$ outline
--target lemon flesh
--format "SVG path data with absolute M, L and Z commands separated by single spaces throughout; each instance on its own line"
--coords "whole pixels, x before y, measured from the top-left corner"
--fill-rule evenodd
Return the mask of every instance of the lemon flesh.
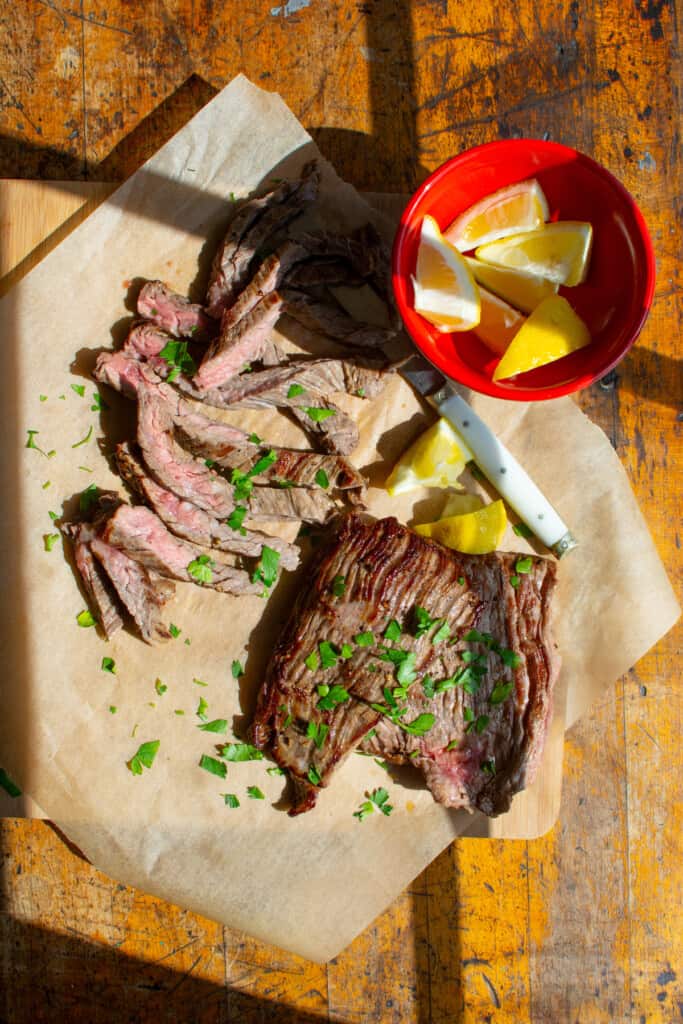
M 452 549 L 469 554 L 485 554 L 495 551 L 501 542 L 507 526 L 507 517 L 503 501 L 498 500 L 482 508 L 460 515 L 444 518 L 432 523 L 417 525 L 412 528 L 420 535 L 428 537 Z
M 453 221 L 444 234 L 447 240 L 462 252 L 469 251 L 477 246 L 521 232 L 540 227 L 549 216 L 547 200 L 537 180 L 531 179 L 503 188 L 481 199 Z
M 480 323 L 472 330 L 492 352 L 502 355 L 507 349 L 526 319 L 520 312 L 484 288 L 480 288 L 481 310 Z
M 588 270 L 593 236 L 592 226 L 586 222 L 562 221 L 544 227 L 479 246 L 475 251 L 476 258 L 486 263 L 524 271 L 541 276 L 559 285 L 574 286 L 584 281 Z
M 524 271 L 495 266 L 484 263 L 477 259 L 466 257 L 466 262 L 477 283 L 523 312 L 530 313 L 546 298 L 557 293 L 558 284 L 540 276 Z
M 399 495 L 424 486 L 440 487 L 444 488 L 454 486 L 465 468 L 466 463 L 472 456 L 462 441 L 457 435 L 447 420 L 441 418 L 420 436 L 398 461 L 386 482 L 386 489 L 391 496 Z
M 505 379 L 555 361 L 589 344 L 591 340 L 588 328 L 563 297 L 554 296 L 543 301 L 530 315 L 513 339 L 494 372 L 493 381 Z
M 480 318 L 480 301 L 478 289 L 471 273 L 463 257 L 443 236 L 435 220 L 429 216 L 425 216 L 422 223 L 416 266 L 416 273 L 412 280 L 414 295 L 414 310 L 443 331 L 464 331 L 476 326 Z
M 440 519 L 456 516 L 475 511 L 483 507 L 483 501 L 478 495 L 464 492 L 455 492 L 448 496 L 440 515 Z

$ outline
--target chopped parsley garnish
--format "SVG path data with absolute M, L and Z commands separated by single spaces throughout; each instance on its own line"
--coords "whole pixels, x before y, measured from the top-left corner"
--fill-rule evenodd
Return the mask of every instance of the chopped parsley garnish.
M 333 580 L 331 588 L 334 596 L 340 597 L 344 595 L 346 584 L 346 578 L 342 575 L 336 575 Z
M 34 449 L 40 452 L 41 454 L 46 455 L 42 448 L 39 447 L 35 442 L 35 438 L 40 432 L 36 430 L 27 430 L 28 437 L 24 448 L 30 449 Z
M 416 656 L 415 652 L 407 652 L 405 657 L 398 666 L 396 672 L 396 678 L 400 685 L 405 686 L 409 686 L 414 682 L 416 677 L 415 666 L 415 660 Z
M 320 658 L 317 650 L 313 650 L 304 660 L 304 664 L 312 671 L 315 671 L 319 666 L 320 662 Z
M 84 397 L 85 393 L 85 385 L 71 383 L 70 385 L 71 389 L 81 397 Z
M 22 795 L 22 791 L 18 785 L 12 780 L 3 768 L 0 768 L 0 787 L 10 796 L 14 798 L 18 797 Z
M 90 411 L 100 412 L 109 409 L 108 405 L 103 401 L 99 392 L 94 392 L 93 397 L 93 403 L 90 408 Z
M 319 650 L 322 668 L 327 669 L 333 667 L 336 663 L 339 657 L 339 653 L 334 644 L 327 641 L 323 641 L 319 643 Z
M 342 685 L 335 685 L 330 688 L 326 686 L 318 686 L 317 691 L 320 696 L 317 707 L 322 710 L 332 710 L 339 704 L 345 703 L 350 699 L 348 691 Z
M 297 383 L 293 383 L 289 388 L 287 392 L 287 398 L 290 399 L 294 398 L 300 395 L 304 394 L 306 389 Z
M 95 626 L 96 621 L 92 614 L 89 610 L 85 609 L 79 613 L 76 617 L 77 624 L 81 627 L 84 628 Z
M 409 723 L 398 722 L 398 723 L 403 730 L 411 735 L 420 736 L 429 732 L 433 727 L 435 720 L 435 716 L 430 713 L 422 713 L 416 719 Z
M 520 655 L 513 651 L 505 648 L 498 648 L 497 652 L 506 667 L 516 668 L 521 664 L 522 660 Z
M 510 584 L 515 590 L 520 586 L 521 580 L 519 575 L 513 574 L 509 579 Z
M 494 759 L 487 759 L 482 762 L 480 766 L 483 772 L 492 776 L 496 774 L 496 770 L 495 763 Z
M 465 732 L 468 733 L 475 731 L 479 735 L 483 732 L 489 723 L 489 716 L 485 715 L 481 715 L 475 718 L 474 714 L 471 708 L 465 708 L 463 713 L 466 722 L 468 723 Z
M 82 514 L 87 513 L 95 502 L 96 502 L 99 494 L 99 489 L 97 485 L 93 483 L 82 491 L 79 497 L 79 509 Z
M 374 645 L 374 634 L 370 631 L 357 634 L 352 638 L 355 644 L 360 647 L 366 647 Z
M 233 660 L 231 666 L 231 673 L 233 678 L 237 679 L 244 674 L 244 668 L 238 660 Z
M 323 469 L 319 469 L 316 473 L 314 479 L 315 481 L 321 488 L 326 489 L 329 487 L 329 478 L 327 474 Z
M 133 775 L 143 775 L 143 767 L 149 769 L 152 767 L 154 761 L 160 745 L 160 740 L 156 740 L 146 742 L 140 745 L 137 751 L 127 763 L 127 766 Z
M 234 793 L 225 793 L 220 795 L 223 795 L 225 805 L 231 808 L 236 808 L 240 806 L 240 801 Z
M 324 723 L 316 723 L 312 721 L 308 723 L 307 728 L 306 736 L 313 741 L 318 750 L 322 749 L 329 731 L 329 726 Z
M 445 749 L 447 750 L 445 751 L 451 751 L 458 748 L 459 742 L 457 739 L 452 739 L 448 744 Z
M 157 678 L 154 685 L 156 693 L 161 696 L 168 690 L 168 686 L 162 682 L 160 678 Z
M 218 734 L 225 734 L 227 731 L 228 722 L 224 719 L 216 719 L 197 726 L 197 728 L 203 731 Z
M 247 786 L 247 794 L 251 799 L 264 800 L 265 796 L 258 786 Z
M 116 674 L 116 665 L 114 659 L 107 656 L 103 656 L 101 663 L 101 669 L 104 671 L 114 675 Z
M 117 707 L 112 705 L 110 705 L 108 711 L 109 709 L 109 713 L 113 714 L 117 713 Z
M 193 679 L 193 684 L 197 685 L 201 687 L 208 687 L 208 683 L 199 679 L 195 677 Z M 184 643 L 188 643 L 187 639 Z
M 230 514 L 227 520 L 227 525 L 235 531 L 240 531 L 243 535 L 247 532 L 243 527 L 243 523 L 248 511 L 246 506 L 237 505 Z
M 60 538 L 60 533 L 56 533 L 52 534 L 43 534 L 44 550 L 49 553 Z
M 390 768 L 386 761 L 378 758 L 373 758 L 374 762 L 380 767 L 383 768 L 386 772 L 390 772 Z
M 489 698 L 489 702 L 493 705 L 497 705 L 503 703 L 511 694 L 513 687 L 513 683 L 509 682 L 505 683 L 499 682 L 493 689 Z
M 174 624 L 172 622 L 169 626 L 169 631 L 173 639 L 174 638 L 178 638 L 181 633 L 181 629 Z
M 213 578 L 213 568 L 215 568 L 215 563 L 207 554 L 201 554 L 187 565 L 187 572 L 195 581 L 201 584 L 207 583 L 211 583 Z
M 266 769 L 268 775 L 275 776 L 284 776 L 285 772 L 278 766 L 272 766 Z
M 522 537 L 526 539 L 533 537 L 533 533 L 531 529 L 525 523 L 521 522 L 513 525 L 513 532 L 517 535 Z
M 432 699 L 435 695 L 434 681 L 430 675 L 425 675 L 422 680 L 422 685 L 424 694 L 427 699 Z
M 72 449 L 75 449 L 86 444 L 90 439 L 92 435 L 93 431 L 93 426 L 91 425 L 86 435 L 80 440 L 72 445 Z
M 356 390 L 356 395 L 361 398 L 365 397 L 365 390 L 362 386 Z
M 463 586 L 465 583 L 465 578 L 462 576 L 460 576 L 457 581 L 458 583 L 458 585 Z
M 92 473 L 93 471 L 92 469 L 83 465 L 79 465 L 78 468 L 80 470 L 88 473 Z M 50 456 L 56 453 L 52 452 L 48 452 L 48 457 L 52 457 Z
M 51 486 L 51 481 L 47 480 L 49 481 L 45 481 L 42 485 L 42 489 L 45 490 Z
M 200 697 L 196 713 L 196 716 L 205 722 L 208 717 L 206 713 L 208 709 L 208 702 L 202 697 Z
M 314 422 L 321 422 L 335 415 L 335 410 L 327 408 L 308 407 L 304 410 L 309 417 Z
M 314 785 L 319 785 L 321 778 L 320 774 L 312 764 L 309 768 L 307 775 L 308 780 Z
M 353 646 L 347 643 L 343 643 L 341 648 L 340 655 L 341 660 L 347 660 L 352 657 L 353 653 Z
M 259 582 L 263 583 L 266 592 L 271 588 L 277 577 L 280 558 L 280 553 L 266 545 L 264 545 L 261 552 L 261 557 L 252 575 L 252 582 Z
M 414 630 L 414 634 L 417 638 L 428 632 L 436 620 L 431 617 L 429 613 L 425 608 L 416 605 L 414 612 L 415 625 Z
M 199 762 L 199 766 L 208 772 L 223 779 L 225 779 L 227 775 L 227 766 L 222 762 L 215 758 L 208 755 L 202 755 Z
M 518 574 L 527 574 L 532 571 L 533 561 L 531 557 L 527 557 L 522 559 L 518 559 L 515 564 L 515 572 Z
M 242 762 L 258 760 L 262 760 L 264 755 L 261 750 L 251 744 L 239 742 L 232 742 L 224 745 L 221 749 L 220 754 L 223 759 L 232 762 Z
M 262 443 L 260 437 L 256 433 L 252 433 L 248 436 L 248 440 L 250 443 L 259 445 Z
M 277 461 L 277 453 L 271 449 L 254 464 L 247 474 L 248 477 L 258 476 L 267 470 L 271 465 Z
M 47 401 L 48 396 L 46 395 L 40 394 L 39 397 L 39 399 L 41 403 Z
M 386 789 L 381 787 L 376 789 L 371 793 L 366 793 L 367 799 L 361 806 L 358 811 L 354 812 L 354 817 L 357 817 L 359 821 L 363 821 L 367 816 L 373 813 L 375 809 L 379 810 L 383 815 L 388 816 L 392 813 L 393 809 L 392 805 L 388 803 L 389 795 Z
M 446 621 L 444 620 L 434 634 L 432 638 L 432 644 L 436 644 L 448 639 L 450 632 L 450 627 Z
M 181 372 L 186 373 L 191 376 L 196 373 L 196 364 L 189 353 L 187 341 L 173 339 L 168 341 L 159 354 L 166 362 L 172 371 L 168 374 L 167 380 L 171 382 L 175 381 L 179 376 Z
M 388 624 L 383 634 L 383 638 L 389 641 L 394 642 L 398 641 L 402 633 L 402 630 L 398 622 L 393 618 Z
M 215 464 L 215 460 L 208 458 L 207 457 L 204 461 L 204 465 L 208 468 L 212 468 Z
M 178 716 L 183 716 L 185 715 L 185 711 L 181 709 L 174 709 L 174 714 Z

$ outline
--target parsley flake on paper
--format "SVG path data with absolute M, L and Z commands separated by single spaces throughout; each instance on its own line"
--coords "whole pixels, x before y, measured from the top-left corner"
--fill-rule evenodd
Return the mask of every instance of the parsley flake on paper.
M 208 717 L 206 713 L 208 709 L 208 703 L 204 697 L 200 697 L 200 698 L 196 712 L 196 716 L 200 718 L 202 721 L 206 721 Z
M 264 755 L 261 750 L 250 744 L 239 742 L 232 742 L 222 746 L 220 756 L 225 760 L 232 762 L 242 762 L 258 760 L 263 760 Z
M 157 678 L 154 685 L 156 693 L 161 696 L 168 690 L 168 686 L 162 682 L 160 678 Z
M 169 631 L 172 638 L 178 638 L 182 632 L 180 628 L 178 628 L 175 624 L 171 623 L 169 626 Z
M 133 775 L 143 775 L 143 768 L 151 769 L 161 742 L 158 739 L 153 741 L 148 741 L 140 745 L 138 749 L 131 759 L 127 762 L 127 766 Z
M 81 439 L 77 442 L 71 445 L 72 449 L 75 449 L 88 443 L 92 435 L 93 431 L 93 426 L 91 425 L 86 435 Z
M 231 674 L 234 679 L 239 679 L 244 673 L 244 668 L 238 660 L 233 660 L 231 666 Z
M 252 799 L 263 800 L 266 798 L 260 788 L 256 786 L 247 786 L 247 793 L 248 797 Z
M 223 795 L 225 805 L 231 808 L 237 808 L 240 806 L 240 802 L 235 793 L 225 793 L 220 795 Z
M 51 551 L 60 538 L 60 533 L 54 533 L 52 534 L 44 534 L 43 536 L 44 550 L 47 552 L 51 552 Z
M 85 385 L 71 383 L 70 385 L 71 389 L 81 397 L 85 397 Z
M 372 791 L 372 793 L 366 793 L 367 799 L 361 806 L 358 811 L 354 812 L 354 817 L 356 817 L 361 821 L 378 809 L 383 815 L 388 816 L 393 812 L 393 806 L 388 802 L 389 794 L 385 788 L 381 787 Z
M 227 732 L 228 722 L 224 719 L 216 719 L 197 726 L 197 728 L 203 731 L 218 734 L 224 734 Z
M 91 627 L 96 625 L 96 621 L 91 612 L 87 609 L 85 609 L 76 616 L 76 620 L 78 625 L 83 628 Z
M 227 766 L 221 761 L 208 755 L 202 755 L 199 762 L 199 766 L 211 774 L 221 778 L 225 779 L 227 775 Z
M 116 674 L 116 665 L 114 659 L 107 656 L 103 656 L 101 663 L 101 670 L 114 675 Z

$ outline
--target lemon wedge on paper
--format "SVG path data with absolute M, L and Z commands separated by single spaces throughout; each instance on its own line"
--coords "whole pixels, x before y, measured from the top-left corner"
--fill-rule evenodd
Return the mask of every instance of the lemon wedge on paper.
M 397 462 L 386 482 L 386 488 L 391 497 L 417 489 L 422 486 L 447 487 L 455 485 L 471 455 L 448 422 L 442 417 L 421 435 Z
M 430 216 L 425 216 L 422 223 L 415 275 L 412 279 L 414 294 L 414 310 L 445 332 L 470 330 L 480 321 L 480 301 L 478 289 L 471 273 L 461 254 L 443 236 L 436 221 Z
M 523 312 L 530 313 L 546 298 L 557 293 L 558 284 L 526 271 L 494 266 L 466 256 L 466 262 L 477 283 Z
M 524 315 L 504 301 L 484 288 L 480 288 L 481 310 L 480 323 L 472 330 L 492 352 L 502 356 L 525 321 Z
M 584 281 L 587 273 L 592 245 L 593 232 L 590 223 L 571 221 L 559 221 L 539 229 L 518 234 L 479 246 L 475 253 L 476 258 L 487 263 L 528 272 L 543 277 L 560 285 L 575 286 Z
M 591 338 L 587 327 L 562 296 L 554 296 L 543 301 L 527 319 L 515 336 L 494 371 L 493 380 L 505 379 L 557 360 L 590 343 Z
M 422 536 L 428 537 L 452 549 L 469 554 L 485 554 L 497 550 L 507 527 L 507 517 L 503 501 L 498 500 L 477 510 L 463 514 L 444 518 L 432 523 L 413 526 L 414 531 Z
M 538 182 L 533 179 L 513 184 L 484 197 L 453 221 L 444 234 L 447 240 L 463 253 L 477 246 L 521 232 L 541 227 L 549 215 L 547 200 Z
M 483 502 L 479 495 L 466 492 L 453 492 L 448 497 L 440 514 L 440 519 L 456 516 L 475 511 L 483 507 Z

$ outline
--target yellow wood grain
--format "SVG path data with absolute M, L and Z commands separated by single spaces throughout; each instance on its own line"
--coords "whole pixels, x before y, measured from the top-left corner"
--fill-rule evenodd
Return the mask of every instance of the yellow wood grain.
M 580 403 L 607 432 L 624 462 L 665 564 L 680 583 L 681 361 L 680 54 L 673 3 L 605 1 L 501 4 L 390 0 L 239 4 L 234 0 L 155 0 L 147 5 L 118 0 L 29 0 L 3 9 L 0 39 L 0 175 L 122 181 L 238 71 L 282 95 L 344 177 L 363 189 L 406 192 L 443 160 L 467 146 L 500 137 L 545 135 L 589 152 L 616 173 L 637 199 L 651 228 L 658 264 L 657 299 L 638 344 L 607 382 L 582 392 Z M 43 822 L 7 821 L 0 828 L 3 861 L 0 924 L 0 1020 L 39 1021 L 306 1021 L 565 1024 L 674 1022 L 683 1018 L 683 855 L 680 654 L 680 625 L 637 665 L 569 735 L 560 821 L 547 837 L 527 843 L 458 840 L 335 962 L 325 969 L 306 964 L 186 912 L 111 882 L 79 859 Z

